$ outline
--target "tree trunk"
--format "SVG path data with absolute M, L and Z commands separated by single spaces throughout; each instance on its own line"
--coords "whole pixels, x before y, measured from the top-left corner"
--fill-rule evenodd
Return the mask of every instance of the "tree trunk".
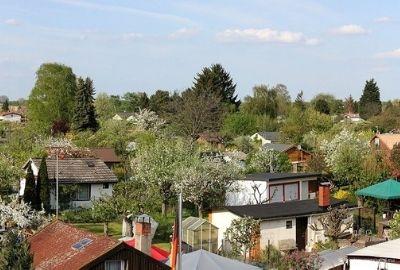
M 161 208 L 162 212 L 162 216 L 165 217 L 166 216 L 167 204 L 168 203 L 164 202 L 162 204 L 162 210 Z
M 202 207 L 201 205 L 198 205 L 198 216 L 199 218 L 203 218 Z
M 109 226 L 108 222 L 104 222 L 103 225 L 103 229 L 105 237 L 106 236 L 108 235 L 108 224 Z

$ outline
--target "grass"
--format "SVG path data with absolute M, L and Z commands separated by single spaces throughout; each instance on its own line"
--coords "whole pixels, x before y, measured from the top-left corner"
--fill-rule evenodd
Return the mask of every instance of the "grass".
M 103 235 L 103 223 L 75 223 L 74 225 L 79 228 L 82 229 L 86 230 L 99 235 Z M 109 236 L 110 236 L 115 239 L 118 239 L 122 237 L 122 224 L 117 222 L 110 222 L 109 225 Z M 170 243 L 155 243 L 154 245 L 160 248 L 169 252 L 170 250 Z
M 79 228 L 84 229 L 97 234 L 102 235 L 104 231 L 103 227 L 103 223 L 75 223 L 74 225 Z M 114 237 L 112 238 L 118 239 L 122 237 L 122 223 L 114 222 L 110 222 L 109 225 L 109 236 Z

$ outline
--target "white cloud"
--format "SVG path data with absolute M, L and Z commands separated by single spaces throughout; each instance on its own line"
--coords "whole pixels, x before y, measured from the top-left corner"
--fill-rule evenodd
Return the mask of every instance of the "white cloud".
M 374 22 L 379 23 L 386 23 L 391 21 L 393 20 L 389 17 L 385 16 L 384 17 L 380 17 L 375 19 Z
M 21 25 L 21 22 L 16 19 L 12 18 L 8 19 L 4 21 L 5 24 L 13 26 L 17 26 Z
M 375 55 L 376 58 L 400 58 L 400 48 L 390 51 L 382 52 Z
M 141 39 L 143 36 L 144 35 L 140 33 L 136 33 L 132 32 L 133 33 L 125 33 L 122 35 L 122 39 L 125 40 L 134 40 Z
M 301 32 L 283 31 L 275 30 L 268 28 L 258 29 L 250 28 L 248 29 L 228 29 L 224 31 L 217 34 L 217 38 L 221 41 L 226 42 L 249 41 L 254 42 L 265 42 L 288 43 L 301 43 L 309 45 L 315 45 L 319 43 L 319 40 L 315 38 L 308 38 Z
M 360 25 L 352 24 L 347 24 L 349 25 L 344 25 L 337 28 L 333 29 L 333 33 L 341 35 L 359 35 L 368 33 L 368 31 L 361 26 Z
M 199 30 L 195 28 L 182 28 L 168 35 L 170 36 L 167 36 L 171 39 L 175 39 L 182 38 L 191 37 L 195 35 L 199 32 Z

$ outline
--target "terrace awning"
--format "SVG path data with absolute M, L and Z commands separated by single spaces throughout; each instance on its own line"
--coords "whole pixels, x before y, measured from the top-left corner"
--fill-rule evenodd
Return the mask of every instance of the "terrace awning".
M 362 189 L 357 191 L 356 190 L 356 195 L 361 196 L 366 196 L 385 200 L 400 199 L 400 184 L 397 180 L 391 179 L 387 180 Z

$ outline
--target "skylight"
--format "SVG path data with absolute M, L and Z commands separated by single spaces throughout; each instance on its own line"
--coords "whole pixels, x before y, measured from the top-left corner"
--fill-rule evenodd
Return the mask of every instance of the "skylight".
M 92 240 L 88 238 L 84 238 L 82 239 L 78 242 L 72 245 L 72 248 L 76 250 L 82 250 L 92 242 L 94 240 Z

